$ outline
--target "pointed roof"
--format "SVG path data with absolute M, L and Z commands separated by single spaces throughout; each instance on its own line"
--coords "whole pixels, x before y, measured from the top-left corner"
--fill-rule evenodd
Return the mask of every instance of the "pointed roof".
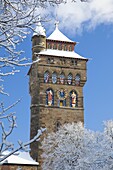
M 38 35 L 36 36 L 43 35 L 41 36 L 46 36 L 46 33 L 44 32 L 46 32 L 44 28 L 41 24 L 40 20 L 41 20 L 40 16 L 38 19 L 39 20 L 33 34 L 33 36 Z
M 18 154 L 16 155 L 11 155 L 3 161 L 0 163 L 5 164 L 20 164 L 23 165 L 21 164 L 25 165 L 23 164 L 28 165 L 39 165 L 39 163 L 34 161 L 31 157 L 28 152 L 18 152 Z M 11 152 L 6 151 L 5 150 L 4 155 L 7 155 Z
M 47 39 L 52 40 L 60 41 L 69 42 L 75 42 L 73 41 L 68 38 L 60 31 L 58 27 L 59 23 L 60 22 L 56 21 L 55 24 L 56 27 L 54 31 Z
M 44 50 L 38 53 L 40 55 L 54 56 L 64 57 L 69 58 L 79 59 L 88 60 L 86 58 L 81 56 L 73 51 L 62 51 L 64 50 L 60 51 L 62 50 L 47 49 L 45 50 Z

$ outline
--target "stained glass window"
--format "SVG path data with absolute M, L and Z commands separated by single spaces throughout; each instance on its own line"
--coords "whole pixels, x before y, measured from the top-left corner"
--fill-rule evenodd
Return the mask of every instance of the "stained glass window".
M 55 83 L 53 84 L 57 83 L 57 75 L 55 71 L 52 75 L 52 83 Z
M 60 76 L 60 84 L 64 84 L 65 80 L 65 76 L 64 73 L 61 73 Z
M 75 83 L 76 85 L 80 85 L 80 75 L 78 73 L 75 78 Z
M 77 106 L 78 105 L 77 100 L 77 94 L 75 90 L 72 90 L 70 93 L 70 107 L 74 107 L 73 108 Z
M 49 72 L 47 70 L 44 74 L 44 82 L 47 83 L 49 82 Z
M 46 105 L 50 106 L 54 105 L 54 93 L 52 89 L 50 88 L 46 90 Z
M 72 83 L 72 81 L 73 77 L 71 73 L 69 73 L 68 76 L 68 84 L 71 85 Z

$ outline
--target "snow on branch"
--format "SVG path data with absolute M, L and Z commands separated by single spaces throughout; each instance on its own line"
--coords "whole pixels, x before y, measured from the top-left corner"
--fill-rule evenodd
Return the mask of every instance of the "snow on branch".
M 29 151 L 29 148 L 28 147 L 32 142 L 40 140 L 40 137 L 42 134 L 46 129 L 44 128 L 40 128 L 37 133 L 37 135 L 33 137 L 34 138 L 25 143 L 20 141 L 18 141 L 18 146 L 19 144 L 18 148 L 15 149 L 14 146 L 14 144 L 8 140 L 14 129 L 15 128 L 17 127 L 16 121 L 16 117 L 15 112 L 8 112 L 22 100 L 20 99 L 18 100 L 9 106 L 7 107 L 5 107 L 3 102 L 0 103 L 0 133 L 1 131 L 0 138 L 1 138 L 0 143 L 0 163 L 8 157 L 16 152 L 20 150 Z M 10 150 L 11 152 L 7 155 L 3 155 L 4 152 Z M 7 123 L 8 127 L 6 125 Z
M 1 138 L 0 142 L 1 140 L 0 149 L 0 153 L 9 149 L 13 149 L 14 145 L 10 142 L 9 143 L 8 138 L 12 133 L 15 127 L 17 127 L 16 123 L 16 119 L 15 112 L 11 112 L 7 113 L 7 111 L 8 111 L 18 104 L 20 101 L 20 99 L 18 100 L 11 105 L 7 107 L 4 107 L 4 103 L 2 101 L 0 104 L 0 129 L 1 133 L 0 138 Z M 5 125 L 6 123 L 7 121 L 8 126 L 8 130 L 5 129 L 7 129 Z
M 53 5 L 64 3 L 68 2 L 66 1 L 68 0 L 38 0 L 40 1 L 34 0 L 26 0 L 28 1 L 23 0 L 19 1 L 15 0 L 11 1 L 12 0 L 0 0 L 0 41 L 0 47 L 6 49 L 6 50 L 10 55 L 11 56 L 15 56 L 15 55 L 19 56 L 21 53 L 21 52 L 16 50 L 16 46 L 26 38 L 26 35 L 30 33 L 30 30 L 34 30 L 34 24 L 39 22 L 38 18 L 40 14 L 36 14 L 38 13 L 37 11 L 39 7 L 45 8 L 48 4 Z M 45 21 L 45 18 L 41 18 L 41 21 Z M 85 1 L 87 0 L 81 0 L 81 2 Z
M 15 75 L 13 74 L 19 71 L 17 70 L 12 69 L 6 73 L 7 72 L 2 71 L 2 68 L 6 67 L 23 66 L 27 66 L 31 64 L 25 59 L 27 58 L 20 59 L 20 57 L 23 53 L 23 51 L 17 49 L 17 45 L 19 45 L 27 36 L 27 35 L 31 33 L 31 31 L 34 31 L 34 26 L 39 22 L 39 18 L 40 14 L 38 10 L 40 8 L 38 7 L 47 8 L 48 5 L 58 5 L 62 3 L 66 3 L 68 1 L 66 0 L 31 0 L 33 1 L 29 0 L 25 1 L 26 0 L 17 1 L 19 0 L 0 0 L 0 49 L 4 50 L 3 51 L 3 55 L 6 54 L 6 55 L 4 58 L 1 54 L 0 59 L 0 76 L 4 77 L 2 76 Z M 44 18 L 40 18 L 41 23 L 42 22 L 46 22 L 47 20 L 45 16 Z M 1 87 L 0 88 L 0 93 L 5 94 L 6 94 Z M 84 0 L 79 0 L 82 1 Z
M 40 139 L 40 137 L 42 134 L 46 129 L 44 128 L 40 128 L 38 131 L 36 136 L 32 139 L 25 143 L 19 141 L 18 144 L 19 142 L 19 147 L 13 150 L 13 151 L 6 155 L 2 155 L 4 154 L 0 152 L 0 163 L 1 165 L 3 161 L 7 158 L 13 154 L 14 154 L 20 150 L 27 151 L 29 151 L 28 146 L 32 143 Z

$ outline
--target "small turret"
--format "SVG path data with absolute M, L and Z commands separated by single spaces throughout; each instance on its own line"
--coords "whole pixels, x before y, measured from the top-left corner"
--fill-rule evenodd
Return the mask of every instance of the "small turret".
M 36 60 L 36 53 L 38 53 L 43 50 L 46 49 L 46 35 L 44 27 L 41 25 L 40 18 L 39 21 L 33 34 L 32 41 L 32 59 L 33 61 Z

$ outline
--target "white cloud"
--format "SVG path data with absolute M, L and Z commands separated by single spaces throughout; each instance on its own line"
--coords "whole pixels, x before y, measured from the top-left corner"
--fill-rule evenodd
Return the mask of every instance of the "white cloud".
M 113 1 L 111 0 L 99 0 L 99 1 L 97 0 L 93 0 L 90 5 L 90 10 L 92 14 L 92 18 L 90 19 L 93 26 L 95 26 L 102 23 L 106 24 L 113 23 Z
M 50 24 L 55 21 L 56 15 L 58 16 L 58 20 L 60 20 L 61 24 L 60 23 L 60 28 L 67 30 L 70 30 L 70 27 L 73 32 L 79 31 L 80 32 L 85 28 L 89 29 L 94 28 L 98 25 L 103 23 L 104 24 L 113 24 L 113 0 L 90 0 L 90 2 L 81 2 L 78 0 L 76 1 L 78 2 L 72 2 L 72 0 L 67 0 L 69 1 L 65 4 L 62 4 L 57 7 L 50 7 L 45 10 L 42 11 L 42 13 L 47 14 L 49 14 L 49 17 L 52 17 L 53 19 L 50 23 Z

